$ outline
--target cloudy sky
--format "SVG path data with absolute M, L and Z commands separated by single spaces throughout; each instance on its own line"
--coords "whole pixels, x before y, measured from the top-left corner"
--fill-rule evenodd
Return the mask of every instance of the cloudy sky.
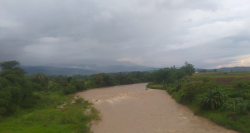
M 10 60 L 17 60 L 23 65 L 43 65 L 68 63 L 83 64 L 97 64 L 101 65 L 129 63 L 146 66 L 159 67 L 182 66 L 186 60 L 198 68 L 213 68 L 239 66 L 250 66 L 250 0 L 0 0 L 0 62 Z

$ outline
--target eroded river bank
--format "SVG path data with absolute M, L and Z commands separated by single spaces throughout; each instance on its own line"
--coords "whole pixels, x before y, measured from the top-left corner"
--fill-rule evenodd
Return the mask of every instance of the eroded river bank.
M 94 89 L 82 92 L 76 94 L 94 103 L 94 107 L 101 111 L 102 120 L 96 123 L 92 124 L 91 129 L 94 133 L 238 133 L 224 128 L 215 124 L 208 120 L 198 116 L 195 116 L 192 111 L 187 108 L 187 107 L 177 103 L 167 92 L 163 90 L 151 89 L 146 90 L 147 83 L 140 83 L 142 84 L 137 84 L 118 86 L 102 88 Z

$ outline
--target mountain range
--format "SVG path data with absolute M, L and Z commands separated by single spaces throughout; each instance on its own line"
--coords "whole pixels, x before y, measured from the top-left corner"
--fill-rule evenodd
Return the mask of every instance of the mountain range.
M 118 72 L 122 72 L 141 71 L 147 71 L 158 70 L 159 68 L 150 67 L 142 66 L 134 66 L 116 65 L 103 66 L 91 65 L 77 65 L 79 66 L 62 67 L 64 68 L 59 67 L 49 66 L 19 66 L 22 68 L 26 71 L 28 75 L 30 74 L 39 72 L 48 75 L 74 75 L 78 74 L 85 75 L 89 75 L 99 73 L 107 73 Z

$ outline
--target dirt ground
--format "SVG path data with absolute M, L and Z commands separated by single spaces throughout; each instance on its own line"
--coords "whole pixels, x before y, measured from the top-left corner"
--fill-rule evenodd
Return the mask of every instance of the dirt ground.
M 102 120 L 92 124 L 91 129 L 94 133 L 236 133 L 235 131 L 229 130 L 217 125 L 206 119 L 198 116 L 195 116 L 192 111 L 187 108 L 187 107 L 177 103 L 171 97 L 166 91 L 154 89 L 150 89 L 146 90 L 146 82 L 141 84 L 137 84 L 111 87 L 94 89 L 82 92 L 76 94 L 94 103 L 94 107 L 101 111 Z

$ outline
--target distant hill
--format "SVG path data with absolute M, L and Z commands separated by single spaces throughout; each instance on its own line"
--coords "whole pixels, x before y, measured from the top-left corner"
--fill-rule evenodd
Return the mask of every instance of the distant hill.
M 217 71 L 226 72 L 230 72 L 231 70 L 234 71 L 250 71 L 250 67 L 222 67 L 224 68 L 217 69 Z
M 48 66 L 19 66 L 22 68 L 27 72 L 29 72 L 26 74 L 31 74 L 40 72 L 41 73 L 48 75 L 74 75 L 78 74 L 85 75 L 89 75 L 99 73 L 105 72 L 104 73 L 120 72 L 124 72 L 139 71 L 147 71 L 158 70 L 158 68 L 149 67 L 143 66 L 133 66 L 115 65 L 111 65 L 109 66 L 101 66 L 89 67 L 88 69 L 84 69 L 80 67 L 76 66 L 75 68 L 63 68 Z
M 147 71 L 154 70 L 158 70 L 159 68 L 150 67 L 142 66 L 132 66 L 116 65 L 112 65 L 108 66 L 103 66 L 97 67 L 91 70 L 97 71 L 109 73 L 110 72 L 123 72 L 138 71 Z
M 47 66 L 21 66 L 21 68 L 22 68 L 27 72 L 29 72 L 26 74 L 31 74 L 40 72 L 41 73 L 48 75 L 77 75 L 75 74 L 89 75 L 97 73 L 100 73 L 95 71 L 82 69 L 72 68 L 62 68 Z
M 250 67 L 224 67 L 222 68 L 216 69 L 218 72 L 224 72 L 239 71 L 250 71 Z M 214 71 L 215 69 L 202 69 L 198 68 L 200 69 L 196 68 L 196 71 L 200 71 L 205 70 L 210 71 Z

